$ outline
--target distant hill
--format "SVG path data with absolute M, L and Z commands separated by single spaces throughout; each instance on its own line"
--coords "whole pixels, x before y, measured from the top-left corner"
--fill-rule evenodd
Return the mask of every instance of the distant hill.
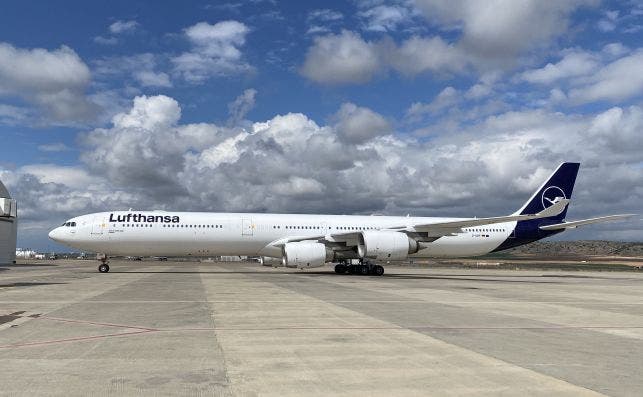
M 579 241 L 541 241 L 521 246 L 505 251 L 504 253 L 511 256 L 532 255 L 548 255 L 591 256 L 596 255 L 603 256 L 643 257 L 643 243 L 639 242 L 622 242 L 606 241 L 583 240 Z

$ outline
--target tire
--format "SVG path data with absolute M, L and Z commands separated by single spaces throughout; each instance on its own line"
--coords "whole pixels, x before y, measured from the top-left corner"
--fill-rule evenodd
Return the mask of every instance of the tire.
M 360 265 L 359 268 L 359 273 L 362 275 L 368 275 L 369 273 L 369 269 L 367 265 Z
M 105 273 L 109 272 L 109 265 L 105 264 L 102 264 L 98 266 L 98 271 L 102 273 Z
M 381 266 L 379 265 L 375 265 L 373 269 L 373 274 L 377 276 L 382 276 L 384 273 L 384 268 Z
M 346 266 L 342 264 L 337 264 L 334 269 L 336 274 L 342 274 L 346 273 Z
M 356 266 L 354 265 L 348 265 L 347 268 L 347 273 L 352 275 L 356 273 Z

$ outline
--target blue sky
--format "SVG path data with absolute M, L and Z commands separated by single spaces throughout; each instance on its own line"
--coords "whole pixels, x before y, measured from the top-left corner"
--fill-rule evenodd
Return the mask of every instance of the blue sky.
M 236 2 L 5 2 L 0 20 L 0 177 L 21 203 L 20 245 L 41 249 L 58 248 L 45 238 L 47 229 L 80 213 L 132 207 L 221 211 L 257 211 L 412 214 L 417 215 L 496 215 L 516 208 L 560 161 L 582 161 L 580 183 L 570 215 L 579 217 L 621 212 L 641 212 L 642 186 L 643 2 L 574 0 L 551 3 L 535 1 L 411 0 L 387 2 L 369 0 L 341 2 L 240 1 Z M 642 239 L 639 220 L 594 227 L 568 238 Z M 500 188 L 503 197 L 490 200 Z

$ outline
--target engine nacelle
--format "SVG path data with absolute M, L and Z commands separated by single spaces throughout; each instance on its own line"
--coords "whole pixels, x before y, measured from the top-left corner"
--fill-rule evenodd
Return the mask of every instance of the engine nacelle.
M 282 261 L 280 258 L 275 258 L 271 257 L 261 256 L 259 259 L 259 263 L 264 266 L 268 266 L 277 267 L 283 266 Z
M 282 264 L 287 267 L 308 268 L 323 266 L 328 261 L 332 260 L 332 250 L 326 248 L 324 244 L 313 242 L 298 242 L 286 243 L 283 248 Z
M 418 245 L 416 241 L 410 238 L 404 233 L 393 231 L 363 231 L 360 238 L 360 242 L 358 246 L 358 253 L 361 258 L 369 258 L 379 260 L 405 260 L 409 255 L 418 251 Z

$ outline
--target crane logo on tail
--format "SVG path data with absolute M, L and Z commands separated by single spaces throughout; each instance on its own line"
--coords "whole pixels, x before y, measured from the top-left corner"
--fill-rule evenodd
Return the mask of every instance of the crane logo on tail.
M 541 202 L 543 206 L 543 210 L 551 206 L 556 203 L 561 199 L 565 199 L 567 198 L 564 192 L 560 187 L 556 186 L 548 186 L 543 192 L 541 198 Z

